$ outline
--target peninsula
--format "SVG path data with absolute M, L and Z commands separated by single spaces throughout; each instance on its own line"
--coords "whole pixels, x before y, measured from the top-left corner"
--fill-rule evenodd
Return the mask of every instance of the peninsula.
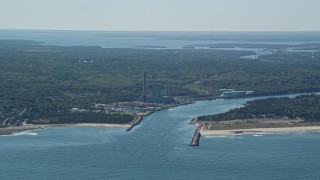
M 252 133 L 263 132 L 285 132 L 311 130 L 320 130 L 320 95 L 304 95 L 293 98 L 284 97 L 282 98 L 273 98 L 250 101 L 246 103 L 243 107 L 237 108 L 221 114 L 200 116 L 193 120 L 194 123 L 202 125 L 201 135 L 220 134 Z

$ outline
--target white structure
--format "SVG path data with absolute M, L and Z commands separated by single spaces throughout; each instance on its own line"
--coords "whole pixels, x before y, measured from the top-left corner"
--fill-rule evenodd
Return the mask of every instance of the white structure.
M 243 97 L 251 95 L 255 94 L 254 93 L 254 91 L 237 91 L 234 89 L 220 89 L 221 93 L 222 91 L 221 97 L 228 98 L 232 98 Z

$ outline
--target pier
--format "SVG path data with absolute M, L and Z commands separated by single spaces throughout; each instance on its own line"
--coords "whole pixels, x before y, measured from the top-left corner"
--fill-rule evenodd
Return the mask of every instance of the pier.
M 202 125 L 200 124 L 198 125 L 197 126 L 197 127 L 191 142 L 190 145 L 191 146 L 199 146 L 200 139 L 201 137 L 201 133 L 200 133 Z

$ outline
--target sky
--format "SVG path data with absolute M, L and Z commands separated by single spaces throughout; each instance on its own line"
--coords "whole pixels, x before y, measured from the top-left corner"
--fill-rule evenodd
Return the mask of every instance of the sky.
M 0 0 L 0 29 L 40 29 L 63 30 L 84 30 L 137 31 L 320 31 L 320 0 Z

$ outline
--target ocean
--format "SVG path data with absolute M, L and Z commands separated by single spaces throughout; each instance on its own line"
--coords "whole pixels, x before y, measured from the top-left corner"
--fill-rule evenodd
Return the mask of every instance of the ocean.
M 148 117 L 130 132 L 126 132 L 124 128 L 104 127 L 80 127 L 70 126 L 50 128 L 42 130 L 35 130 L 7 136 L 0 136 L 0 155 L 1 159 L 0 174 L 0 179 L 244 179 L 248 180 L 265 179 L 318 179 L 320 175 L 318 168 L 320 164 L 320 132 L 277 133 L 273 134 L 253 134 L 213 137 L 209 136 L 201 138 L 199 147 L 189 147 L 195 129 L 194 125 L 189 124 L 191 119 L 200 115 L 224 112 L 230 109 L 242 106 L 246 101 L 265 97 L 257 97 L 255 98 L 231 99 L 220 99 L 208 101 L 198 101 L 193 104 L 176 107 L 156 112 Z

